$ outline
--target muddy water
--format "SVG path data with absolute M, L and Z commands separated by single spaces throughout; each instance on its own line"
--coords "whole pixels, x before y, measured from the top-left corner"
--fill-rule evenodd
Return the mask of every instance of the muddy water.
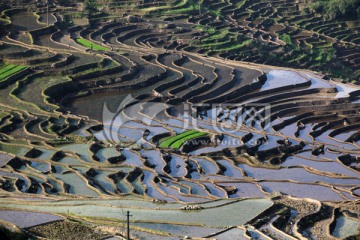
M 155 171 L 159 173 L 163 173 L 163 170 L 162 170 L 165 166 L 165 162 L 161 159 L 161 155 L 160 151 L 156 150 L 151 150 L 149 151 L 145 150 L 141 150 L 140 153 L 142 156 L 147 158 L 147 159 L 150 163 L 155 165 Z
M 310 160 L 296 156 L 292 156 L 294 157 L 290 157 L 281 165 L 285 167 L 298 166 L 306 166 L 315 169 L 319 171 L 326 172 L 334 173 L 343 174 L 349 177 L 359 177 L 359 174 L 354 171 L 335 161 L 326 161 Z
M 32 212 L 23 211 L 7 210 L 3 210 L 1 211 L 0 212 L 0 219 L 4 221 L 12 223 L 21 228 L 26 228 L 50 222 L 55 221 L 63 220 L 63 218 L 59 216 L 55 215 L 42 213 Z
M 144 171 L 144 177 L 143 181 L 146 185 L 147 186 L 146 193 L 149 196 L 153 198 L 165 200 L 169 202 L 173 202 L 174 200 L 175 199 L 171 198 L 165 196 L 160 192 L 156 186 L 156 185 L 153 180 L 154 179 L 156 175 L 153 173 L 149 171 Z
M 333 178 L 311 173 L 302 168 L 289 168 L 273 169 L 257 168 L 251 167 L 245 164 L 239 164 L 238 167 L 242 168 L 246 172 L 247 176 L 254 177 L 255 179 L 270 180 L 293 180 L 293 181 L 310 183 L 313 182 L 321 182 L 328 183 L 334 185 L 356 185 L 360 184 L 360 179 Z
M 261 90 L 268 90 L 286 86 L 291 85 L 297 84 L 304 83 L 308 80 L 295 72 L 291 71 L 279 70 L 271 70 L 267 75 L 267 80 L 263 86 L 262 86 Z
M 100 195 L 92 189 L 91 190 L 84 180 L 74 173 L 69 173 L 67 174 L 54 174 L 54 176 L 70 186 L 69 193 L 74 194 L 80 195 L 91 196 L 96 197 Z
M 203 183 L 204 185 L 212 195 L 218 197 L 222 198 L 226 198 L 227 196 L 226 192 L 220 188 L 211 183 Z
M 344 239 L 345 238 L 358 233 L 358 230 L 360 226 L 360 221 L 357 221 L 353 219 L 348 218 L 344 216 L 341 216 L 336 219 L 336 225 L 334 230 L 332 233 L 332 235 L 338 238 Z
M 194 160 L 201 166 L 202 170 L 205 174 L 216 174 L 219 170 L 219 169 L 215 163 L 209 160 L 204 159 L 200 158 L 192 158 L 192 160 Z
M 46 26 L 45 24 L 41 24 L 37 22 L 37 19 L 35 14 L 31 12 L 22 12 L 14 14 L 10 17 L 14 28 L 19 31 L 28 31 L 37 29 L 42 28 Z
M 272 182 L 266 181 L 268 182 L 261 182 L 259 183 L 265 191 L 269 193 L 278 192 L 283 192 L 295 197 L 306 198 L 310 198 L 315 199 L 321 201 L 340 201 L 344 200 L 340 195 L 335 192 L 329 187 L 318 185 L 299 184 L 295 183 L 285 182 Z
M 220 186 L 232 186 L 236 187 L 237 191 L 229 196 L 231 198 L 253 197 L 260 197 L 260 198 L 265 196 L 265 194 L 260 191 L 260 190 L 255 184 L 251 183 L 221 183 Z
M 171 176 L 176 177 L 183 177 L 185 176 L 187 171 L 186 171 L 184 159 L 178 156 L 174 155 L 173 154 L 170 163 L 171 172 Z
M 106 103 L 108 108 L 112 112 L 116 112 L 119 105 L 125 97 L 129 94 L 135 94 L 137 90 L 127 90 L 123 91 L 114 93 L 108 93 L 96 94 L 76 99 L 71 103 L 69 107 L 65 109 L 75 114 L 83 115 L 95 120 L 102 121 L 102 116 L 104 104 Z
M 217 162 L 219 163 L 226 168 L 226 171 L 224 171 L 224 175 L 234 178 L 242 178 L 243 176 L 242 172 L 236 167 L 235 168 L 234 164 L 227 160 L 218 160 Z

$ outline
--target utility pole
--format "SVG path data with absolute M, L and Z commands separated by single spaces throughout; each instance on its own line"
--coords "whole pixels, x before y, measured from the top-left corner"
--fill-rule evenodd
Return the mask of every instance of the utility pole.
M 199 8 L 199 14 L 201 17 L 201 0 L 198 0 Z
M 130 240 L 130 218 L 132 215 L 131 216 L 129 211 L 128 210 L 126 215 L 127 219 L 127 240 Z
M 47 26 L 49 26 L 49 0 L 47 0 Z

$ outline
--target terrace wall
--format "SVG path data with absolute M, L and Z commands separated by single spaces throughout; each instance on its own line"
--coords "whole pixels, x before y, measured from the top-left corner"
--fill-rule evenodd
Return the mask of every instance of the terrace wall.
M 44 94 L 48 96 L 57 101 L 59 101 L 67 95 L 77 92 L 79 89 L 77 84 L 71 81 L 67 81 L 69 82 L 65 82 L 51 86 L 44 90 Z
M 50 34 L 56 32 L 57 30 L 57 28 L 53 25 L 51 26 L 50 26 L 43 28 L 34 30 L 29 32 L 33 37 L 38 37 L 44 35 Z
M 245 101 L 245 100 L 272 94 L 284 91 L 292 90 L 292 89 L 304 87 L 308 87 L 311 85 L 311 81 L 305 81 L 307 82 L 297 84 L 280 87 L 268 90 L 258 92 L 250 94 L 245 94 L 242 96 L 229 101 L 231 103 Z M 250 90 L 249 92 L 251 92 Z
M 17 59 L 23 57 L 29 57 L 33 55 L 34 53 L 34 51 L 30 49 L 29 50 L 25 50 L 24 52 L 5 53 L 0 53 L 0 58 L 9 59 Z
M 53 63 L 51 66 L 51 67 L 56 68 L 58 68 L 63 67 L 67 65 L 74 60 L 75 60 L 75 57 L 72 55 L 68 55 L 70 56 L 66 56 L 64 59 L 64 60 L 57 62 Z
M 186 141 L 182 146 L 180 149 L 183 152 L 187 153 L 195 150 L 201 147 L 203 147 L 211 143 L 211 140 L 209 136 L 203 136 L 201 137 L 200 137 Z M 208 144 L 203 144 L 206 143 Z
M 166 78 L 168 73 L 166 72 L 164 72 L 149 78 L 145 81 L 142 82 L 130 83 L 126 85 L 125 84 L 121 86 L 117 87 L 113 86 L 114 87 L 97 88 L 92 90 L 93 93 L 113 92 L 120 91 L 121 91 L 125 89 L 140 88 L 145 87 L 149 85 L 151 85 L 161 80 Z M 98 84 L 100 83 L 101 85 L 101 82 L 98 82 Z M 80 85 L 83 86 L 83 84 Z
M 103 70 L 100 70 L 84 74 L 80 74 L 75 76 L 71 76 L 74 82 L 75 81 L 85 80 L 93 78 L 102 77 L 100 76 L 115 74 L 122 71 L 122 66 L 120 65 L 118 66 Z
M 263 102 L 267 103 L 282 100 L 280 99 L 292 98 L 297 96 L 301 96 L 319 93 L 335 93 L 336 91 L 336 89 L 330 88 L 326 88 L 322 89 L 309 89 L 301 90 L 293 92 L 279 93 L 279 94 L 263 98 L 255 102 Z M 263 95 L 265 94 L 259 94 L 259 96 Z

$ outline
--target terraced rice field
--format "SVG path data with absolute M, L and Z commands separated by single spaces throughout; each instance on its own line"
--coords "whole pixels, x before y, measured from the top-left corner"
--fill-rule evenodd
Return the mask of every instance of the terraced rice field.
M 125 211 L 131 211 L 131 230 L 133 239 L 183 239 L 186 235 L 193 238 L 218 239 L 326 239 L 358 237 L 360 185 L 359 165 L 360 121 L 360 87 L 356 84 L 359 80 L 358 22 L 325 21 L 315 13 L 303 9 L 307 5 L 292 1 L 220 1 L 206 0 L 198 2 L 182 0 L 173 2 L 132 2 L 125 6 L 112 5 L 107 16 L 94 16 L 80 24 L 82 16 L 73 13 L 83 10 L 77 5 L 67 8 L 56 4 L 50 8 L 50 23 L 46 24 L 45 4 L 29 1 L 25 7 L 1 3 L 0 52 L 0 224 L 9 227 L 30 228 L 33 234 L 45 233 L 54 236 L 58 228 L 66 227 L 69 235 L 82 236 L 72 224 L 78 221 L 90 238 L 125 236 Z M 28 216 L 40 220 L 29 223 Z M 333 77 L 343 77 L 343 82 Z
M 103 51 L 109 50 L 109 48 L 104 47 L 87 40 L 85 39 L 79 38 L 75 40 L 77 41 L 76 42 L 81 45 L 92 50 Z
M 164 139 L 160 145 L 160 147 L 169 147 L 173 148 L 178 149 L 187 141 L 193 139 L 206 135 L 206 133 L 200 132 L 194 130 L 190 130 L 190 131 L 185 132 L 173 137 L 166 138 L 165 141 Z
M 7 78 L 27 68 L 26 66 L 18 66 L 11 64 L 5 64 L 0 70 L 0 81 L 4 81 Z
M 50 222 L 63 220 L 63 218 L 59 216 L 48 214 L 39 213 L 33 212 L 21 211 L 3 210 L 1 211 L 0 212 L 0 219 L 7 222 L 13 223 L 13 224 L 22 228 L 27 228 L 38 225 Z

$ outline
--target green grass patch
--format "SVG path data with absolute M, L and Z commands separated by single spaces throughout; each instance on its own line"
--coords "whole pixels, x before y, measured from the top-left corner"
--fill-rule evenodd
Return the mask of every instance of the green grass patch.
M 167 136 L 169 137 L 165 137 L 159 140 L 159 143 L 160 145 L 167 140 L 173 137 L 174 136 Z
M 15 155 L 21 155 L 21 156 L 25 154 L 26 152 L 30 150 L 30 148 L 23 146 L 16 145 L 10 144 L 0 143 L 0 150 L 4 152 L 11 153 Z
M 0 69 L 0 82 L 4 80 L 8 77 L 17 73 L 27 68 L 26 66 L 18 66 L 10 64 Z
M 300 54 L 300 53 L 296 55 L 296 57 L 292 60 L 290 61 L 293 62 L 297 62 L 307 58 L 309 56 L 305 54 Z
M 186 141 L 197 138 L 208 134 L 204 132 L 196 132 L 196 133 L 186 136 L 180 139 L 173 143 L 170 147 L 174 148 L 175 149 L 179 149 Z
M 222 45 L 210 48 L 213 50 L 222 51 L 232 51 L 241 49 L 246 46 L 250 46 L 255 42 L 251 39 L 247 39 L 249 40 L 244 40 L 243 42 L 235 41 L 230 41 Z
M 0 74 L 7 73 L 5 72 L 9 71 L 15 67 L 16 67 L 16 65 L 10 64 L 3 66 L 0 70 Z
M 164 138 L 160 140 L 160 147 L 166 148 L 164 147 L 170 147 L 175 149 L 179 149 L 185 142 L 191 139 L 194 139 L 202 136 L 207 135 L 207 133 L 194 130 L 189 130 L 178 135 Z
M 238 8 L 242 7 L 246 2 L 246 0 L 242 0 L 241 1 L 237 1 L 234 3 L 234 7 L 235 6 Z
M 200 30 L 205 31 L 210 34 L 213 34 L 217 32 L 217 31 L 214 27 L 210 27 L 201 25 L 197 25 L 195 28 L 196 30 Z
M 170 138 L 164 141 L 160 144 L 160 147 L 169 147 L 178 140 L 179 140 L 187 136 L 191 135 L 195 133 L 198 133 L 198 131 L 194 130 L 191 130 L 184 132 L 180 134 Z
M 322 64 L 326 64 L 332 61 L 332 56 L 335 55 L 336 51 L 334 48 L 327 48 L 317 47 L 319 48 L 314 48 L 312 51 L 312 58 L 316 61 L 321 65 Z
M 76 41 L 79 44 L 90 49 L 100 51 L 105 51 L 109 50 L 109 48 L 102 46 L 85 39 L 81 38 L 77 38 Z
M 234 36 L 232 35 L 234 34 L 229 32 L 229 28 L 225 28 L 218 31 L 216 31 L 208 36 L 208 37 L 202 40 L 202 43 L 205 44 L 221 42 L 224 42 L 230 39 L 230 36 Z
M 4 65 L 0 70 L 0 74 L 2 74 L 16 67 L 16 65 L 10 64 L 6 65 Z
M 300 48 L 296 45 L 294 44 L 290 35 L 286 34 L 281 34 L 280 37 L 281 40 L 283 41 L 289 46 L 293 49 L 296 50 L 300 50 Z
M 168 4 L 164 6 L 160 6 L 145 8 L 141 9 L 141 11 L 142 11 L 149 15 L 156 14 L 164 14 L 173 15 L 189 13 L 190 14 L 195 12 L 193 11 L 198 11 L 198 4 L 191 0 L 182 0 L 173 5 Z
M 218 50 L 223 48 L 225 46 L 233 43 L 235 42 L 230 39 L 221 39 L 220 41 L 212 43 L 204 44 L 200 45 L 204 48 L 208 48 L 214 50 Z
M 191 13 L 198 10 L 198 5 L 196 4 L 192 1 L 187 1 L 182 8 L 174 9 L 170 9 L 166 11 L 165 10 L 165 14 L 171 14 L 169 15 L 176 14 L 180 14 Z
M 204 31 L 208 33 L 208 36 L 206 36 L 200 40 L 196 40 L 191 43 L 197 46 L 203 48 L 214 51 L 235 51 L 240 50 L 245 47 L 250 47 L 254 45 L 254 40 L 245 38 L 238 39 L 237 34 L 229 31 L 229 28 L 224 28 L 220 30 L 216 30 L 215 28 L 209 28 L 202 26 L 197 26 L 195 29 Z
M 181 8 L 185 6 L 186 6 L 187 2 L 187 0 L 182 0 L 173 5 L 168 5 L 170 4 L 163 6 L 159 6 L 144 8 L 142 10 L 147 12 L 151 12 L 163 10 L 167 10 L 172 7 Z

